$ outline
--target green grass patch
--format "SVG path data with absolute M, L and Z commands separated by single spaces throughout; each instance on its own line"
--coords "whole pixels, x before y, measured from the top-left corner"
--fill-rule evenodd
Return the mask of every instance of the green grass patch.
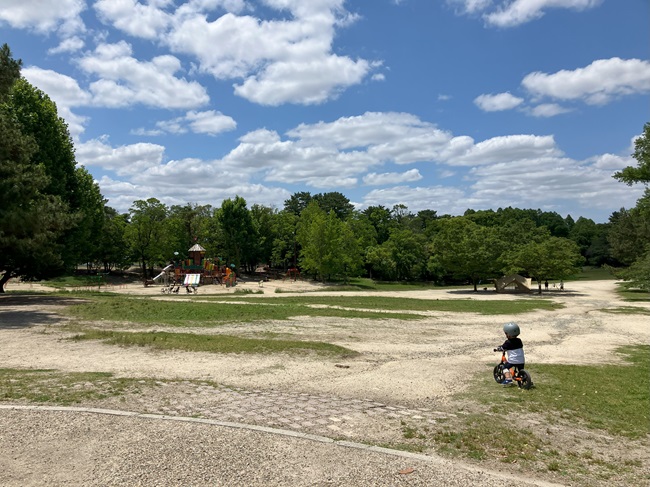
M 621 306 L 614 308 L 605 308 L 599 311 L 607 313 L 615 314 L 650 315 L 650 309 L 640 307 L 630 306 Z
M 148 324 L 153 323 L 174 326 L 216 326 L 223 323 L 268 321 L 269 320 L 285 320 L 298 316 L 379 319 L 395 319 L 408 320 L 421 319 L 421 316 L 404 312 L 381 312 L 365 310 L 350 310 L 327 307 L 314 308 L 309 306 L 309 302 L 295 303 L 278 302 L 275 298 L 271 300 L 249 301 L 233 304 L 214 302 L 180 301 L 170 301 L 136 298 L 129 298 L 117 295 L 89 295 L 84 296 L 85 302 L 69 307 L 65 310 L 66 314 L 80 319 L 95 320 L 104 320 Z M 237 296 L 230 295 L 228 301 L 244 299 L 246 295 Z
M 211 296 L 207 299 L 218 301 L 222 300 L 227 301 L 240 300 L 244 302 L 291 306 L 296 307 L 311 306 L 311 305 L 346 308 L 355 308 L 359 310 L 412 311 L 424 312 L 433 311 L 468 313 L 476 313 L 490 315 L 527 313 L 538 310 L 551 310 L 560 309 L 564 306 L 547 299 L 536 299 L 525 298 L 510 301 L 497 301 L 469 299 L 451 299 L 447 300 L 404 298 L 380 296 L 319 296 L 302 295 L 298 296 L 275 297 L 269 301 L 251 296 L 239 296 L 215 297 Z
M 584 267 L 580 273 L 567 277 L 564 281 L 582 281 L 605 280 L 613 280 L 617 279 L 610 267 Z
M 277 353 L 306 354 L 347 358 L 357 356 L 358 352 L 339 346 L 322 342 L 264 338 L 265 339 L 248 338 L 226 335 L 205 335 L 185 333 L 149 332 L 123 332 L 99 330 L 88 330 L 71 338 L 73 340 L 102 340 L 110 344 L 125 346 L 138 346 L 166 350 L 172 349 L 195 352 L 268 354 Z
M 644 291 L 637 289 L 630 289 L 626 288 L 624 284 L 620 284 L 617 288 L 617 292 L 623 300 L 630 302 L 650 302 L 650 292 Z
M 531 430 L 513 427 L 505 417 L 474 414 L 464 416 L 462 429 L 447 427 L 433 433 L 432 438 L 443 452 L 465 456 L 477 460 L 484 460 L 497 457 L 506 463 L 513 463 L 523 460 L 534 460 L 540 452 L 546 448 L 543 442 L 535 437 Z
M 495 386 L 494 381 L 485 379 L 472 393 L 470 397 L 477 398 L 484 404 L 489 404 L 493 411 L 524 410 L 547 415 L 551 421 L 558 417 L 564 420 L 575 422 L 582 427 L 603 430 L 611 434 L 636 439 L 650 435 L 650 345 L 624 347 L 618 350 L 628 365 L 609 365 L 587 366 L 549 364 L 530 364 L 529 372 L 536 387 L 528 391 L 521 391 L 516 388 L 504 389 Z
M 23 401 L 34 403 L 54 403 L 64 405 L 72 404 L 90 400 L 97 400 L 129 393 L 140 393 L 142 388 L 146 386 L 151 387 L 155 385 L 154 381 L 119 378 L 115 378 L 111 373 L 65 373 L 53 370 L 21 369 L 10 369 L 2 368 L 0 372 L 0 401 L 10 402 Z

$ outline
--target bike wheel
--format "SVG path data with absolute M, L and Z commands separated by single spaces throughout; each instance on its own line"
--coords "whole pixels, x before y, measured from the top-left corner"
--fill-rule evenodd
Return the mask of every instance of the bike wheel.
M 532 380 L 529 374 L 524 370 L 520 370 L 518 375 L 521 380 L 517 381 L 518 387 L 527 390 L 531 388 L 533 384 L 532 385 Z
M 493 375 L 496 382 L 500 384 L 504 382 L 505 378 L 503 367 L 500 363 L 499 365 L 495 366 L 493 371 Z

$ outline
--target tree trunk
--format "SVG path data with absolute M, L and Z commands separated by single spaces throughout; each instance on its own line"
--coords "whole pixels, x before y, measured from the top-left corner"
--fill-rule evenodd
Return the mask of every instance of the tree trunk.
M 12 273 L 9 271 L 5 271 L 3 275 L 0 278 L 0 293 L 5 293 L 4 285 L 5 287 L 5 285 L 12 276 Z

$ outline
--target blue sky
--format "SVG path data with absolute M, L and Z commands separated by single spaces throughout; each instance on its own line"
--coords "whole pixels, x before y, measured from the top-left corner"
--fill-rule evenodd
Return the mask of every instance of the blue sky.
M 293 192 L 342 192 L 357 206 L 405 204 L 412 213 L 425 209 L 458 216 L 467 209 L 532 208 L 605 222 L 614 210 L 633 206 L 644 188 L 623 185 L 610 176 L 617 170 L 632 164 L 633 141 L 650 119 L 649 2 L 645 0 L 61 0 L 0 0 L 0 37 L 23 62 L 23 75 L 55 101 L 74 138 L 77 161 L 93 174 L 110 206 L 126 212 L 134 200 L 156 197 L 168 205 L 194 203 L 220 206 L 222 200 L 240 195 L 251 205 L 257 203 L 280 208 Z

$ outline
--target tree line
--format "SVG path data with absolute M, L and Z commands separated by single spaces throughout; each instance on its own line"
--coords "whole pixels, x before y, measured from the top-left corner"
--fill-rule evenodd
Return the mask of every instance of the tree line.
M 169 206 L 154 198 L 135 201 L 127 213 L 120 213 L 109 206 L 87 170 L 76 165 L 73 145 L 65 121 L 57 115 L 56 107 L 46 94 L 29 84 L 20 74 L 21 60 L 14 60 L 6 43 L 0 50 L 0 293 L 10 277 L 43 278 L 70 271 L 82 264 L 104 273 L 138 264 L 144 277 L 153 275 L 154 268 L 185 257 L 195 242 L 206 248 L 206 255 L 236 266 L 242 272 L 252 272 L 260 263 L 282 270 L 295 267 L 319 280 L 345 280 L 358 276 L 397 281 L 470 282 L 475 286 L 506 273 L 519 272 L 536 280 L 559 279 L 575 272 L 582 265 L 626 267 L 624 277 L 642 287 L 650 280 L 650 197 L 647 190 L 635 208 L 614 212 L 607 223 L 598 224 L 587 218 L 562 217 L 554 212 L 529 209 L 467 210 L 463 216 L 440 215 L 430 209 L 412 213 L 404 204 L 388 208 L 378 204 L 358 211 L 341 192 L 312 193 L 296 192 L 279 207 L 251 205 L 239 196 L 224 200 L 219 207 L 191 203 Z M 627 184 L 648 183 L 650 123 L 645 125 L 644 135 L 637 140 L 633 155 L 640 165 L 627 168 L 614 176 Z

